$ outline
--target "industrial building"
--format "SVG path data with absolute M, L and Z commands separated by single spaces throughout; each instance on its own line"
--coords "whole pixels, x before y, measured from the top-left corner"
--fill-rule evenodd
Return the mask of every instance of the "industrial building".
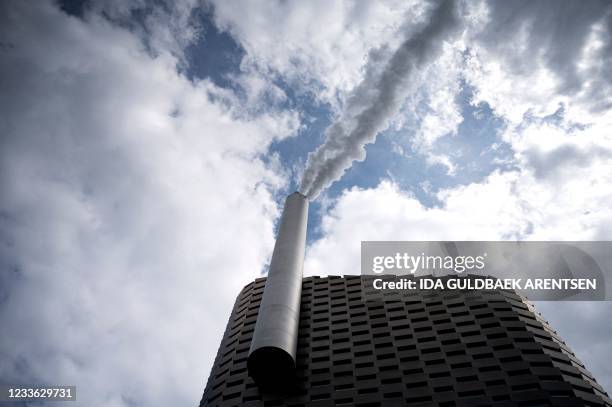
M 610 399 L 583 365 L 524 297 L 512 290 L 420 290 L 408 292 L 375 290 L 372 286 L 372 276 L 318 277 L 302 278 L 308 200 L 297 192 L 287 198 L 268 275 L 245 286 L 237 298 L 199 406 L 439 406 L 526 406 L 612 406 Z
M 248 374 L 247 360 L 266 278 L 259 279 L 245 287 L 238 297 L 202 398 L 200 406 L 481 406 L 611 406 L 610 400 L 588 371 L 527 301 L 511 291 L 436 292 L 405 301 L 375 298 L 373 292 L 364 299 L 362 276 L 321 278 L 313 277 L 303 279 L 296 365 L 296 386 L 270 392 L 262 391 Z

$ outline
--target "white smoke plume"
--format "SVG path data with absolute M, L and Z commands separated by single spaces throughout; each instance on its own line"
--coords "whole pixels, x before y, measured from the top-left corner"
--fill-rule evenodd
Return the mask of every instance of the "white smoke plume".
M 367 67 L 364 80 L 359 84 L 348 98 L 344 112 L 326 131 L 326 141 L 309 155 L 306 168 L 301 182 L 300 191 L 311 199 L 315 199 L 322 191 L 335 181 L 339 180 L 355 160 L 362 161 L 366 158 L 365 145 L 374 142 L 378 133 L 382 131 L 389 125 L 389 121 L 397 112 L 401 106 L 403 92 L 413 75 L 439 54 L 443 42 L 456 32 L 459 25 L 455 0 L 442 0 L 434 7 L 426 24 L 418 31 L 404 40 L 382 69 L 377 71 L 372 65 L 372 57 Z

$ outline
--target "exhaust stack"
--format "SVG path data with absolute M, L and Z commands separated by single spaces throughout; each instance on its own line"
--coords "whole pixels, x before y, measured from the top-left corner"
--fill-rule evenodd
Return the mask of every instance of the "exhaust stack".
M 287 197 L 282 216 L 265 286 L 253 335 L 247 363 L 249 374 L 257 384 L 263 387 L 277 387 L 288 383 L 295 374 L 298 331 L 299 325 L 303 267 L 306 237 L 308 208 L 309 204 L 307 197 L 297 191 Z

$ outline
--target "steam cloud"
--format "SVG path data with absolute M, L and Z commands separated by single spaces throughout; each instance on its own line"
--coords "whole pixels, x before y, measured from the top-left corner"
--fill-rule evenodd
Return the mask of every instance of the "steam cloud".
M 341 117 L 327 129 L 325 142 L 309 155 L 306 169 L 303 175 L 300 191 L 311 199 L 315 198 L 334 181 L 338 181 L 355 160 L 364 161 L 366 154 L 365 145 L 374 142 L 378 133 L 386 128 L 391 117 L 396 114 L 402 103 L 402 91 L 406 86 L 413 74 L 438 55 L 443 41 L 456 31 L 458 21 L 455 0 L 441 0 L 431 13 L 429 20 L 421 29 L 404 41 L 391 57 L 381 71 L 377 72 L 371 60 L 367 67 L 364 80 L 355 89 L 347 100 L 346 108 Z

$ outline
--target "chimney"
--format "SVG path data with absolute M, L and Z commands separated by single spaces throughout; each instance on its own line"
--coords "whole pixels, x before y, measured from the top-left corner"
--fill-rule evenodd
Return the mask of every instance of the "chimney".
M 308 198 L 297 191 L 286 198 L 275 245 L 253 335 L 247 363 L 249 374 L 259 386 L 269 388 L 278 388 L 289 383 L 294 376 L 296 367 L 296 356 L 300 311 L 303 268 L 307 226 Z

